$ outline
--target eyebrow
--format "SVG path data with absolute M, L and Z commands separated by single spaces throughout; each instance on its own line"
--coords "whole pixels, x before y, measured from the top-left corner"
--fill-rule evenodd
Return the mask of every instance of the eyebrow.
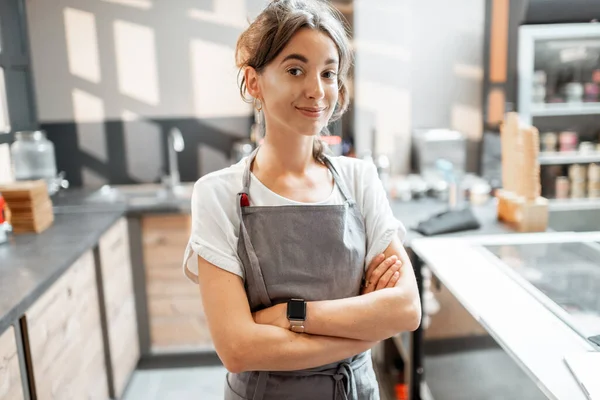
M 308 58 L 300 54 L 295 53 L 287 55 L 282 61 L 281 64 L 289 60 L 296 60 L 300 61 L 304 63 L 308 63 Z M 330 58 L 326 60 L 325 64 L 327 65 L 334 64 L 338 64 L 338 60 L 333 58 Z

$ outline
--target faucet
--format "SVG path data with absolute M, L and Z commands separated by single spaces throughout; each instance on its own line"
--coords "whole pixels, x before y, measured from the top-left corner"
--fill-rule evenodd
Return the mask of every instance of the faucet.
M 169 175 L 163 178 L 163 182 L 168 189 L 175 191 L 180 185 L 180 176 L 178 167 L 177 154 L 178 153 L 184 150 L 185 146 L 184 140 L 181 132 L 176 126 L 169 131 L 168 138 L 168 155 Z

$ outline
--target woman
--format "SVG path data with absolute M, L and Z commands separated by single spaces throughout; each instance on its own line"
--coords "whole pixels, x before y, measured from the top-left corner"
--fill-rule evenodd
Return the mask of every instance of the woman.
M 420 304 L 413 271 L 401 242 L 406 230 L 394 218 L 374 167 L 360 160 L 327 156 L 318 136 L 332 120 L 340 117 L 348 106 L 347 74 L 351 59 L 347 35 L 335 13 L 326 3 L 315 0 L 275 0 L 268 5 L 238 40 L 235 58 L 243 75 L 240 90 L 254 98 L 254 106 L 264 115 L 265 141 L 253 154 L 230 167 L 204 176 L 195 184 L 192 202 L 192 233 L 186 254 L 185 271 L 188 277 L 199 284 L 204 310 L 217 353 L 228 370 L 225 394 L 227 400 L 378 399 L 379 395 L 369 351 L 374 344 L 401 331 L 416 329 L 420 322 Z

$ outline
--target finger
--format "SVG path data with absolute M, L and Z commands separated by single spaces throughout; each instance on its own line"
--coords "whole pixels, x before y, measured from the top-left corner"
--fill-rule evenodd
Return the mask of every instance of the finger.
M 380 254 L 373 258 L 373 259 L 369 265 L 365 274 L 368 280 L 368 278 L 372 272 L 380 263 L 384 261 L 385 257 L 385 255 L 384 254 Z
M 385 287 L 390 288 L 391 288 L 395 286 L 398 281 L 400 277 L 400 272 L 398 271 L 396 271 L 392 276 L 387 286 Z
M 365 281 L 366 279 L 365 285 L 364 294 L 372 292 L 376 289 L 377 284 L 379 280 L 386 270 L 392 266 L 397 260 L 397 255 L 392 255 L 392 256 L 384 260 L 376 266 L 376 268 L 366 275 Z
M 373 271 L 370 276 L 367 277 L 367 281 L 371 282 L 371 284 L 376 284 L 386 271 L 397 261 L 397 255 L 393 255 L 388 258 L 378 265 Z
M 394 272 L 393 268 L 389 268 L 383 275 L 379 280 L 376 287 L 375 291 L 385 288 L 389 282 L 395 271 Z
M 392 266 L 391 265 L 381 278 L 377 284 L 375 290 L 379 290 L 381 289 L 389 286 L 392 278 L 396 272 L 398 272 L 398 274 L 402 264 L 398 259 Z

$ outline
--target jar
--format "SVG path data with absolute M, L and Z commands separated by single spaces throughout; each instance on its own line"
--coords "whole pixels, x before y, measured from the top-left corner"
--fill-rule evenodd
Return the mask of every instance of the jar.
M 570 182 L 568 178 L 564 176 L 560 176 L 556 178 L 555 185 L 555 197 L 558 199 L 565 199 L 569 197 Z
M 572 131 L 562 131 L 559 136 L 559 143 L 560 151 L 574 151 L 577 149 L 578 137 L 577 133 Z
M 568 170 L 571 181 L 580 182 L 585 182 L 586 181 L 587 171 L 587 166 L 578 164 L 574 164 L 570 166 Z
M 558 136 L 555 132 L 547 132 L 542 135 L 542 149 L 540 149 L 544 152 L 554 152 L 557 150 Z
M 588 180 L 591 182 L 600 182 L 600 164 L 591 163 L 588 167 Z
M 585 198 L 586 196 L 586 182 L 584 181 L 571 181 L 570 184 L 570 197 L 576 199 L 581 198 Z
M 584 141 L 579 144 L 579 150 L 577 150 L 581 153 L 587 154 L 592 153 L 595 151 L 595 144 L 591 142 L 585 141 Z
M 54 146 L 52 142 L 48 140 L 44 131 L 39 130 L 37 131 L 24 131 L 16 132 L 15 136 L 15 140 L 11 146 L 11 155 L 13 166 L 14 176 L 16 180 L 35 180 L 42 179 L 49 183 L 56 178 L 57 173 Z

